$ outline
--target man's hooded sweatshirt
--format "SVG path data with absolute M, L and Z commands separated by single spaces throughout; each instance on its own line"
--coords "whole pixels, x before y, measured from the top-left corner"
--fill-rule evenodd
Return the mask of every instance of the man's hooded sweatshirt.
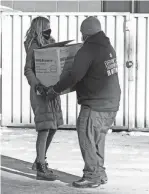
M 59 93 L 71 87 L 75 86 L 77 94 L 78 102 L 79 104 L 89 106 L 93 110 L 100 112 L 108 112 L 117 111 L 119 108 L 120 96 L 121 92 L 119 83 L 118 74 L 118 69 L 116 57 L 116 53 L 110 42 L 109 38 L 105 34 L 102 30 L 101 32 L 89 37 L 85 42 L 81 48 L 77 53 L 75 57 L 74 62 L 71 73 L 63 78 L 54 86 L 54 90 Z

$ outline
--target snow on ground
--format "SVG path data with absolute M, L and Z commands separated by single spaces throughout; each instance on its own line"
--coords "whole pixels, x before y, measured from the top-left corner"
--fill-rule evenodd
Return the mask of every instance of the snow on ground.
M 34 194 L 43 193 L 54 194 L 58 193 L 60 194 L 64 193 L 69 194 L 78 194 L 82 193 L 89 194 L 93 193 L 110 194 L 149 194 L 149 141 L 148 134 L 144 133 L 134 135 L 126 133 L 111 133 L 107 135 L 106 145 L 105 164 L 109 180 L 108 184 L 102 186 L 96 189 L 76 189 L 71 186 L 72 182 L 82 176 L 82 170 L 84 165 L 78 143 L 77 135 L 76 131 L 57 131 L 47 155 L 49 164 L 61 178 L 59 181 L 49 182 L 35 180 L 35 173 L 30 169 L 31 165 L 35 158 L 35 151 L 36 131 L 29 129 L 19 129 L 3 128 L 1 131 L 1 140 L 2 148 L 1 152 L 2 156 L 2 193 L 20 194 L 29 193 Z

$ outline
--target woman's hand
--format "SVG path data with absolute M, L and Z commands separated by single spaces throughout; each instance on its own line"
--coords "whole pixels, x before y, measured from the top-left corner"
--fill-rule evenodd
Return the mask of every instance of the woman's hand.
M 38 91 L 40 95 L 45 96 L 46 96 L 47 90 L 47 88 L 43 85 L 40 83 L 36 85 L 35 88 L 36 93 Z

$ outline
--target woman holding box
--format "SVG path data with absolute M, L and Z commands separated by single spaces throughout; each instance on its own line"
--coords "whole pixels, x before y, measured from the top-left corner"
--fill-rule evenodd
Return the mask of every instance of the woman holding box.
M 61 107 L 60 97 L 57 97 L 54 101 L 49 101 L 46 96 L 46 87 L 43 86 L 36 77 L 35 72 L 34 50 L 51 43 L 54 43 L 55 41 L 51 36 L 50 22 L 47 18 L 43 17 L 37 17 L 31 21 L 31 25 L 26 34 L 26 39 L 24 43 L 26 52 L 27 54 L 26 58 L 26 62 L 24 70 L 24 74 L 26 77 L 30 86 L 30 96 L 31 106 L 33 110 L 35 117 L 34 119 L 37 133 L 36 149 L 37 155 L 36 159 L 32 167 L 33 170 L 37 170 L 37 179 L 57 180 L 57 176 L 48 168 L 48 163 L 45 161 L 46 157 L 46 153 L 56 131 L 58 127 L 63 124 L 63 121 Z M 43 95 L 38 95 L 37 92 L 41 94 Z

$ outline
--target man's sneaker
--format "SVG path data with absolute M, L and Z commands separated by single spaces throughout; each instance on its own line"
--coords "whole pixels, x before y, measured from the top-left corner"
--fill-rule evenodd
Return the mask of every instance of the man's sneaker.
M 101 181 L 97 182 L 98 181 L 94 182 L 96 181 L 91 181 L 84 179 L 86 178 L 81 178 L 81 179 L 72 183 L 73 186 L 79 188 L 95 188 L 100 186 L 101 185 Z
M 53 173 L 53 171 L 47 170 L 46 165 L 41 163 L 37 162 L 37 178 L 36 176 L 37 180 L 46 180 L 53 181 L 58 179 L 58 176 Z
M 101 176 L 101 184 L 106 184 L 108 182 L 108 178 L 106 174 L 105 176 Z

